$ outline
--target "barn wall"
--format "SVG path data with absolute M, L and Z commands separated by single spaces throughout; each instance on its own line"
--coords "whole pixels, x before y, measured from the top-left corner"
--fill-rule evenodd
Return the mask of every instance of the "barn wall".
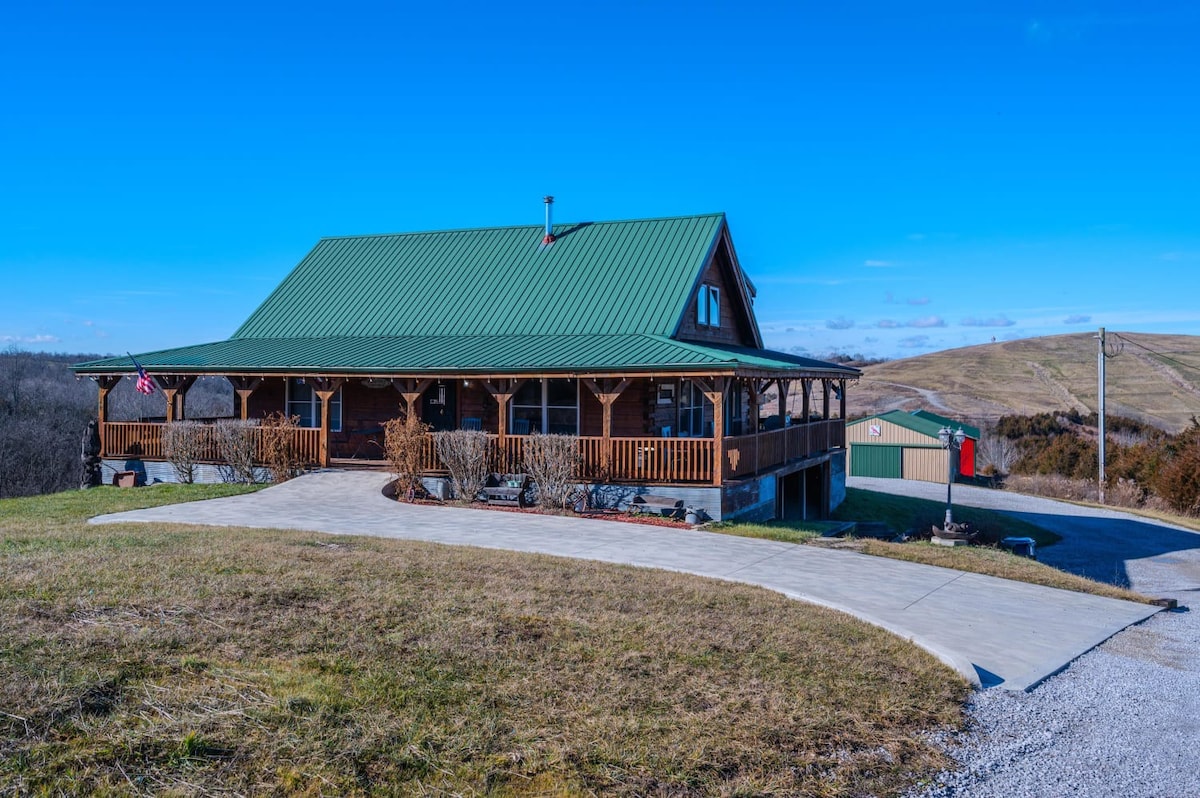
M 947 453 L 945 449 L 919 448 L 912 447 L 903 449 L 902 475 L 904 479 L 908 479 L 942 483 L 946 482 L 947 476 Z

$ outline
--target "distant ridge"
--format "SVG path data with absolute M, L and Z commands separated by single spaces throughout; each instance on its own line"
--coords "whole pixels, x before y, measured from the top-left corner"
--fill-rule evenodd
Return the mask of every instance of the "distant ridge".
M 987 423 L 1007 414 L 1028 414 L 1073 409 L 1086 413 L 1097 410 L 1097 343 L 1092 332 L 993 343 L 944 351 L 863 367 L 864 378 L 848 391 L 848 414 L 851 419 L 889 410 L 923 408 L 967 421 Z M 1131 417 L 1176 433 L 1187 425 L 1193 415 L 1200 417 L 1200 336 L 1109 332 L 1109 343 L 1118 346 L 1126 339 L 1121 353 L 1107 361 L 1107 413 Z

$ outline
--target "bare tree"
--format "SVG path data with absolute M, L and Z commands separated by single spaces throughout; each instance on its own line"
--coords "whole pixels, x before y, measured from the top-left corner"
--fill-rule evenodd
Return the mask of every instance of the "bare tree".
M 400 417 L 385 422 L 385 451 L 395 476 L 396 494 L 398 499 L 411 501 L 415 499 L 420 483 L 420 479 L 424 464 L 426 450 L 429 445 L 429 426 L 421 422 L 414 413 L 405 413 Z
M 578 437 L 573 435 L 545 434 L 534 434 L 525 439 L 522 458 L 523 468 L 538 488 L 538 500 L 541 506 L 564 509 L 570 507 L 577 489 L 576 475 L 581 463 Z
M 298 417 L 288 416 L 280 412 L 274 412 L 260 422 L 263 451 L 263 458 L 274 482 L 282 482 L 298 476 L 303 470 L 304 464 L 301 460 L 296 445 L 295 431 L 298 427 Z
M 170 463 L 180 483 L 190 484 L 195 481 L 196 468 L 203 456 L 205 446 L 206 426 L 196 421 L 178 421 L 162 426 L 162 439 L 163 455 Z
M 1000 475 L 1008 475 L 1020 456 L 1020 450 L 1017 441 L 1000 434 L 992 427 L 984 432 L 979 443 L 979 448 L 978 452 L 985 470 L 990 467 L 993 473 Z
M 434 433 L 434 441 L 439 460 L 449 472 L 456 497 L 459 501 L 470 502 L 476 498 L 486 483 L 489 471 L 489 437 L 485 432 L 465 430 L 453 430 Z
M 220 469 L 224 482 L 249 483 L 257 482 L 257 474 L 255 465 L 256 443 L 255 433 L 257 425 L 254 421 L 235 419 L 220 419 L 212 427 L 216 442 L 217 451 L 222 461 Z

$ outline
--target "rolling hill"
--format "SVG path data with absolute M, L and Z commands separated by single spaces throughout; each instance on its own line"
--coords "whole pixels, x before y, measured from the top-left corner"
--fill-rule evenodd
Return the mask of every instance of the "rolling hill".
M 923 408 L 959 419 L 986 423 L 1006 414 L 1028 414 L 1075 408 L 1084 413 L 1097 410 L 1097 342 L 1092 332 L 993 343 L 939 352 L 864 367 L 864 378 L 848 391 L 848 414 L 851 419 L 886 410 Z M 1108 332 L 1109 350 L 1117 355 L 1107 360 L 1107 413 L 1139 419 L 1175 433 L 1187 425 L 1193 415 L 1200 416 L 1200 337 Z

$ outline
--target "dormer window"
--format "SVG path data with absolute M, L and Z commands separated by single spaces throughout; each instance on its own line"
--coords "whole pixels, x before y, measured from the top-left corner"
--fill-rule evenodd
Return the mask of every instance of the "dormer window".
M 705 284 L 701 284 L 697 297 L 697 326 L 720 327 L 720 291 L 718 287 Z

